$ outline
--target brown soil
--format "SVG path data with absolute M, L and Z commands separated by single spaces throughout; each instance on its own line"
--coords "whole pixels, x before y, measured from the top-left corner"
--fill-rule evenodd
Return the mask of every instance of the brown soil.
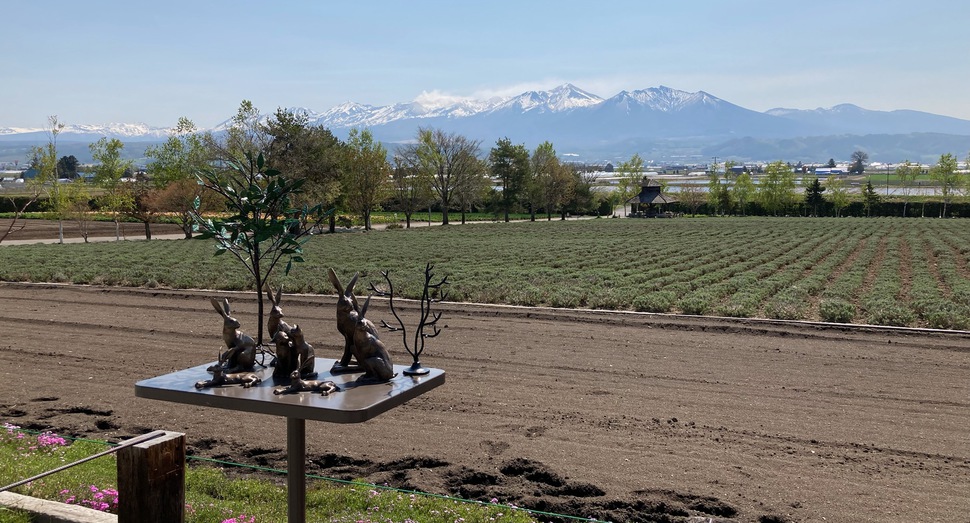
M 503 502 L 584 517 L 618 521 L 684 521 L 698 515 L 718 521 L 966 521 L 970 512 L 970 337 L 964 334 L 893 329 L 851 328 L 750 320 L 733 321 L 644 314 L 445 304 L 443 335 L 430 341 L 423 363 L 447 371 L 447 384 L 363 424 L 307 423 L 309 471 L 317 474 Z M 134 382 L 211 361 L 221 342 L 221 321 L 202 292 L 0 283 L 0 420 L 31 428 L 114 441 L 157 428 L 185 432 L 193 455 L 285 469 L 285 422 L 282 418 L 135 398 Z M 343 345 L 335 328 L 333 296 L 284 296 L 287 321 L 300 324 L 320 357 L 337 358 Z M 255 296 L 227 294 L 247 331 L 255 331 Z M 398 364 L 408 359 L 395 335 L 383 334 Z M 384 302 L 376 302 L 369 317 L 389 318 Z

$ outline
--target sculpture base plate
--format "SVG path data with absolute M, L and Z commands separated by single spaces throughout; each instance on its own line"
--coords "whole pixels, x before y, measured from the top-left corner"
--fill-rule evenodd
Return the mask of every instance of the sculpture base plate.
M 415 362 L 409 367 L 402 371 L 404 375 L 409 376 L 422 376 L 426 375 L 430 373 L 430 369 L 422 366 L 420 362 Z

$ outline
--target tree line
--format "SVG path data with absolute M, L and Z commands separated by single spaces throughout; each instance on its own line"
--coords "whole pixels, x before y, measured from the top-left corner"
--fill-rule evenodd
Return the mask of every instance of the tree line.
M 781 161 L 769 163 L 754 174 L 746 170 L 735 172 L 733 161 L 712 165 L 707 172 L 706 183 L 682 183 L 672 195 L 676 200 L 671 209 L 691 214 L 788 216 L 792 215 L 840 217 L 846 215 L 879 216 L 951 216 L 955 205 L 963 216 L 970 216 L 966 202 L 956 200 L 961 196 L 970 197 L 970 172 L 959 169 L 957 157 L 949 153 L 941 155 L 937 163 L 927 168 L 917 163 L 906 161 L 896 166 L 890 174 L 895 177 L 896 195 L 880 194 L 869 178 L 859 191 L 851 190 L 845 177 L 835 174 L 822 178 Z M 635 205 L 642 181 L 643 159 L 636 154 L 616 168 L 620 178 L 615 194 L 615 202 Z M 853 152 L 851 172 L 859 174 L 865 172 L 865 152 Z M 920 194 L 922 187 L 931 187 L 938 193 L 933 195 Z M 931 182 L 924 186 L 922 179 Z
M 359 217 L 367 230 L 371 228 L 371 213 L 381 210 L 402 211 L 408 228 L 415 213 L 432 208 L 442 213 L 442 224 L 448 224 L 456 211 L 464 224 L 467 213 L 489 211 L 508 219 L 510 213 L 545 214 L 546 218 L 595 212 L 599 203 L 592 189 L 593 178 L 559 159 L 553 145 L 546 141 L 533 151 L 504 137 L 484 154 L 481 142 L 435 128 L 419 128 L 413 141 L 390 152 L 366 129 L 352 129 L 346 140 L 340 140 L 326 127 L 310 124 L 305 114 L 280 109 L 265 119 L 251 102 L 244 99 L 224 133 L 200 132 L 191 120 L 182 116 L 167 141 L 147 149 L 144 176 L 135 176 L 131 160 L 123 160 L 123 141 L 103 138 L 90 146 L 94 160 L 92 180 L 77 178 L 78 164 L 75 157 L 57 157 L 57 137 L 63 126 L 54 115 L 49 118 L 47 145 L 33 149 L 31 164 L 38 174 L 27 183 L 32 192 L 31 204 L 43 199 L 47 211 L 60 222 L 77 221 L 83 238 L 87 239 L 85 225 L 93 210 L 109 214 L 116 224 L 127 217 L 144 223 L 146 237 L 151 238 L 151 225 L 164 215 L 177 221 L 188 238 L 193 235 L 193 212 L 222 212 L 224 203 L 198 183 L 198 173 L 226 171 L 228 165 L 243 161 L 247 154 L 263 154 L 267 167 L 303 181 L 303 190 L 294 204 L 321 203 L 327 208 Z M 337 213 L 332 213 L 329 226 L 334 231 Z

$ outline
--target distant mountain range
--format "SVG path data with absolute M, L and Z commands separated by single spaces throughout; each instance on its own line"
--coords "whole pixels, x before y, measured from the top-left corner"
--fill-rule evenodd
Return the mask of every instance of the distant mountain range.
M 529 91 L 513 97 L 440 103 L 417 101 L 380 107 L 349 102 L 320 113 L 303 107 L 289 110 L 306 114 L 311 124 L 326 126 L 342 138 L 353 128 L 368 128 L 389 147 L 413 140 L 419 127 L 439 128 L 481 141 L 485 150 L 504 137 L 531 147 L 547 140 L 555 144 L 557 151 L 585 161 L 614 161 L 638 153 L 650 160 L 669 163 L 705 163 L 713 156 L 749 161 L 777 160 L 819 162 L 833 158 L 846 161 L 854 150 L 865 150 L 873 161 L 894 162 L 907 159 L 932 163 L 941 153 L 952 152 L 962 158 L 970 147 L 970 121 L 913 110 L 875 111 L 848 104 L 810 110 L 776 108 L 763 113 L 738 106 L 703 91 L 687 92 L 663 86 L 622 92 L 605 99 L 567 83 L 548 91 Z M 60 133 L 59 142 L 78 141 L 92 142 L 103 136 L 116 137 L 128 143 L 157 142 L 166 139 L 169 129 L 137 124 L 111 124 L 103 126 L 69 125 Z M 45 130 L 0 128 L 0 156 L 9 142 L 46 141 Z M 228 126 L 228 120 L 212 129 L 216 133 Z

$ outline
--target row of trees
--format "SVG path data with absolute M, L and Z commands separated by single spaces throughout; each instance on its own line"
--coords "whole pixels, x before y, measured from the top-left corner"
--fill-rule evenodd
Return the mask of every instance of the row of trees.
M 844 176 L 831 175 L 823 180 L 817 177 L 801 175 L 789 164 L 779 161 L 767 164 L 755 178 L 748 172 L 734 173 L 734 162 L 726 161 L 722 169 L 716 164 L 708 174 L 707 187 L 694 184 L 681 185 L 676 196 L 682 209 L 695 213 L 703 206 L 712 214 L 748 214 L 755 205 L 760 213 L 771 215 L 809 214 L 817 217 L 824 208 L 838 217 L 853 201 L 860 200 L 865 214 L 870 216 L 883 200 L 869 180 L 858 197 L 848 189 Z M 928 177 L 939 191 L 942 201 L 940 216 L 946 217 L 948 208 L 954 197 L 961 194 L 970 196 L 970 172 L 959 170 L 956 156 L 944 153 L 936 164 L 927 169 L 908 161 L 898 164 L 894 173 L 897 180 L 898 198 L 902 203 L 902 215 L 907 216 L 907 206 L 917 191 L 919 176 Z M 627 161 L 620 164 L 616 170 L 620 175 L 616 197 L 626 203 L 640 191 L 643 161 L 636 153 Z M 867 158 L 864 153 L 853 155 L 853 162 L 863 164 Z
M 218 138 L 209 133 L 197 133 L 189 120 L 181 120 L 176 134 L 160 148 L 149 150 L 148 175 L 155 184 L 180 195 L 165 203 L 170 210 L 201 196 L 196 187 L 191 194 L 189 184 L 178 190 L 172 188 L 194 178 L 194 173 L 241 157 L 248 151 L 263 151 L 267 167 L 305 181 L 300 203 L 320 203 L 359 216 L 367 229 L 371 228 L 371 213 L 376 210 L 393 209 L 403 213 L 408 228 L 415 213 L 433 206 L 441 209 L 443 225 L 450 223 L 450 211 L 459 210 L 463 224 L 467 213 L 487 207 L 500 207 L 504 214 L 521 209 L 545 210 L 549 218 L 555 212 L 586 212 L 594 208 L 590 180 L 559 161 L 552 144 L 543 143 L 530 155 L 523 145 L 514 145 L 507 138 L 500 140 L 485 159 L 481 154 L 481 144 L 462 135 L 429 128 L 419 129 L 413 142 L 399 147 L 391 154 L 368 130 L 352 130 L 346 141 L 339 140 L 327 129 L 309 124 L 306 115 L 278 109 L 274 116 L 263 122 L 250 102 L 243 101 L 224 138 Z M 492 188 L 492 176 L 501 183 L 502 192 Z
M 133 180 L 131 160 L 123 160 L 123 141 L 103 138 L 91 146 L 94 176 L 92 185 L 77 177 L 77 159 L 57 156 L 57 136 L 63 126 L 54 116 L 49 119 L 49 143 L 33 151 L 33 164 L 39 175 L 31 182 L 36 198 L 46 197 L 48 209 L 60 221 L 76 219 L 85 239 L 92 201 L 97 210 L 110 214 L 117 224 L 126 216 L 144 222 L 146 237 L 151 238 L 151 225 L 162 213 L 176 217 L 187 237 L 191 237 L 197 212 L 220 211 L 225 203 L 198 184 L 198 173 L 223 170 L 246 159 L 248 154 L 263 153 L 266 169 L 282 172 L 304 184 L 294 204 L 318 203 L 360 217 L 367 229 L 371 228 L 371 212 L 388 208 L 402 212 L 409 228 L 414 213 L 434 207 L 441 211 L 443 224 L 449 224 L 451 211 L 460 211 L 463 224 L 468 212 L 486 209 L 509 216 L 510 212 L 544 212 L 549 220 L 553 214 L 592 212 L 596 206 L 589 176 L 559 161 L 552 143 L 545 142 L 531 152 L 503 137 L 485 156 L 480 142 L 432 128 L 419 129 L 413 142 L 397 148 L 392 154 L 366 130 L 352 130 L 346 141 L 339 140 L 326 128 L 310 124 L 306 115 L 278 109 L 274 115 L 264 120 L 250 101 L 243 101 L 224 134 L 199 131 L 191 120 L 181 117 L 168 141 L 147 150 L 146 176 Z M 336 217 L 332 213 L 329 227 L 334 230 Z M 495 179 L 502 190 L 492 186 Z

